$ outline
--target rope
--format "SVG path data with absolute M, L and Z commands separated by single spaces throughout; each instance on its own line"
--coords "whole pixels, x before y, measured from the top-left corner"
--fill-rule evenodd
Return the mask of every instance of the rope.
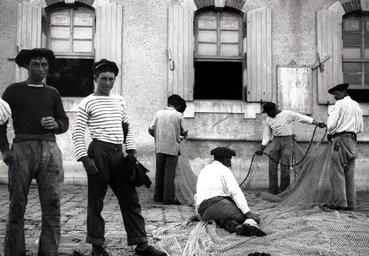
M 269 157 L 269 159 L 275 162 L 276 162 L 282 166 L 290 168 L 293 167 L 300 165 L 305 159 L 307 156 L 309 152 L 313 141 L 315 136 L 316 131 L 318 127 L 317 124 L 315 127 L 309 143 L 309 145 L 304 155 L 301 160 L 296 163 L 286 165 L 278 162 L 280 161 L 275 159 L 274 159 L 268 154 L 264 152 L 262 153 L 265 155 Z M 239 186 L 241 187 L 248 178 L 250 174 L 254 159 L 256 155 L 256 153 L 254 153 L 252 157 L 248 171 L 246 176 L 240 184 Z M 323 142 L 325 137 L 326 137 L 327 131 L 327 127 L 325 127 L 325 132 L 320 142 L 318 143 L 320 144 Z

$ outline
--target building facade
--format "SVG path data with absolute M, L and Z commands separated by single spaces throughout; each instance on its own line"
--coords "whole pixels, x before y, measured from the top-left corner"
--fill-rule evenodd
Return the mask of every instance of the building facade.
M 83 182 L 86 178 L 81 164 L 76 162 L 74 158 L 71 136 L 78 105 L 81 99 L 94 90 L 91 67 L 95 60 L 106 58 L 117 62 L 121 72 L 117 78 L 114 92 L 124 96 L 135 130 L 139 157 L 150 169 L 154 170 L 154 143 L 147 130 L 156 111 L 165 106 L 167 96 L 176 93 L 185 98 L 188 106 L 184 117 L 189 130 L 188 148 L 190 159 L 194 169 L 198 170 L 210 160 L 210 148 L 221 145 L 232 146 L 237 152 L 233 170 L 239 181 L 246 175 L 252 155 L 259 145 L 263 133 L 262 125 L 265 115 L 261 113 L 262 102 L 275 101 L 281 109 L 289 109 L 313 116 L 318 120 L 325 121 L 334 100 L 327 92 L 328 88 L 344 81 L 351 84 L 350 95 L 360 102 L 364 115 L 364 132 L 358 136 L 357 184 L 360 190 L 369 190 L 367 170 L 369 153 L 368 107 L 369 97 L 369 0 L 86 0 L 40 0 L 20 1 L 2 0 L 0 10 L 0 29 L 2 36 L 0 43 L 1 60 L 0 93 L 11 83 L 26 78 L 26 71 L 15 66 L 14 58 L 21 48 L 45 47 L 54 50 L 57 59 L 47 82 L 58 89 L 62 95 L 64 105 L 70 119 L 70 130 L 57 138 L 64 156 L 66 181 Z M 258 161 L 254 185 L 267 187 L 267 161 Z M 299 141 L 308 142 L 314 127 L 297 124 L 295 131 Z M 6 179 L 6 169 L 3 164 L 0 169 L 1 180 Z

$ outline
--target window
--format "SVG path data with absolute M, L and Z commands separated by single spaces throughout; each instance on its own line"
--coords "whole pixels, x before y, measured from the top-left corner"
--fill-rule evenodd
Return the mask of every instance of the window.
M 213 9 L 207 9 L 196 14 L 195 21 L 195 76 L 194 99 L 213 99 L 236 100 L 241 100 L 243 97 L 242 93 L 243 89 L 242 85 L 243 63 L 243 50 L 242 46 L 243 39 L 242 18 L 241 14 L 230 9 L 223 9 L 219 10 Z
M 56 56 L 56 63 L 51 67 L 47 83 L 57 88 L 62 96 L 71 96 L 80 97 L 85 96 L 93 92 L 93 82 L 92 67 L 95 55 L 94 50 L 95 16 L 94 10 L 89 7 L 81 5 L 77 5 L 70 7 L 63 5 L 59 5 L 48 11 L 47 45 L 49 49 L 53 50 Z
M 355 12 L 344 16 L 343 19 L 342 31 L 343 41 L 343 77 L 344 81 L 350 84 L 349 94 L 354 99 L 360 102 L 369 102 L 369 15 L 364 12 Z

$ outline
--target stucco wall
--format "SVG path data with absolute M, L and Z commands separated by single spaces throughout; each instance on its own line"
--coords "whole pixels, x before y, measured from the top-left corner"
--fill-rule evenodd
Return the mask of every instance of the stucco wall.
M 129 112 L 135 131 L 139 157 L 150 169 L 154 170 L 154 151 L 153 140 L 146 131 L 156 111 L 166 105 L 167 87 L 167 7 L 172 1 L 168 0 L 124 0 L 123 51 L 123 95 L 126 99 Z M 335 0 L 247 0 L 244 8 L 245 12 L 262 7 L 269 7 L 272 11 L 272 42 L 273 86 L 276 90 L 277 77 L 277 66 L 312 66 L 316 61 L 316 11 L 329 6 Z M 243 172 L 246 168 L 261 139 L 262 131 L 262 122 L 266 116 L 259 113 L 253 118 L 245 118 L 245 113 L 195 113 L 193 118 L 185 118 L 189 131 L 192 162 L 197 169 L 210 159 L 208 153 L 211 148 L 220 145 L 234 146 L 239 152 L 235 173 Z M 17 10 L 16 1 L 2 0 L 0 11 L 0 30 L 2 37 L 0 41 L 0 63 L 2 70 L 0 77 L 0 93 L 14 78 L 14 62 L 7 60 L 16 55 L 16 22 Z M 70 130 L 65 134 L 58 136 L 58 142 L 64 154 L 66 177 L 83 182 L 85 176 L 81 165 L 74 160 L 71 138 L 71 132 L 75 122 L 76 108 L 80 99 L 64 98 L 64 102 L 70 118 Z M 327 106 L 317 105 L 316 75 L 314 70 L 311 82 L 313 116 L 320 120 L 325 121 L 327 117 Z M 361 143 L 359 148 L 358 179 L 367 180 L 365 169 L 367 162 L 368 143 Z M 298 124 L 296 131 L 298 138 L 305 141 L 309 140 L 314 127 Z M 369 132 L 366 124 L 363 135 L 359 136 L 360 140 L 369 141 Z M 267 173 L 265 167 L 259 179 L 261 185 L 266 184 Z M 0 167 L 0 176 L 4 176 L 6 172 L 4 168 Z M 363 184 L 362 189 L 368 189 Z M 369 121 L 365 118 L 365 124 Z M 212 140 L 202 140 L 207 138 Z

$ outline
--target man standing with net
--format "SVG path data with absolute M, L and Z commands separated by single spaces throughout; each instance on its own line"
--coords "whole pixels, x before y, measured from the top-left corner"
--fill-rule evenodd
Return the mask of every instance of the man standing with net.
M 263 137 L 260 149 L 255 152 L 258 155 L 262 155 L 269 141 L 273 138 L 273 147 L 270 152 L 269 165 L 269 192 L 273 194 L 277 194 L 284 191 L 290 185 L 290 179 L 289 166 L 292 153 L 292 149 L 293 141 L 292 137 L 293 133 L 292 128 L 292 124 L 296 121 L 316 125 L 322 128 L 326 127 L 325 123 L 315 121 L 312 117 L 304 115 L 291 111 L 278 109 L 275 103 L 269 102 L 263 106 L 263 113 L 265 113 L 269 116 L 265 119 Z M 281 160 L 281 172 L 280 185 L 278 188 L 278 164 Z
M 356 198 L 355 181 L 354 179 L 355 161 L 357 150 L 356 146 L 357 142 L 357 134 L 363 130 L 363 125 L 362 112 L 358 103 L 351 99 L 347 92 L 348 84 L 344 83 L 345 84 L 339 84 L 327 91 L 333 95 L 336 101 L 334 107 L 327 120 L 328 135 L 327 136 L 329 141 L 331 141 L 331 158 L 329 168 L 331 168 L 331 177 L 333 197 L 333 205 L 329 205 L 329 207 L 334 209 L 353 210 L 355 207 Z

